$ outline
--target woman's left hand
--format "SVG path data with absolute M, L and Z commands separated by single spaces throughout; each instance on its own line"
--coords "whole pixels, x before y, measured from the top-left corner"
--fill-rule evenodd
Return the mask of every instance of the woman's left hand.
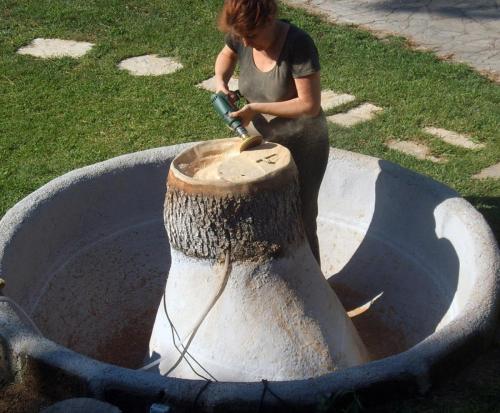
M 245 104 L 240 110 L 233 112 L 232 112 L 228 115 L 234 118 L 240 118 L 241 121 L 244 127 L 248 126 L 248 125 L 256 114 L 257 113 L 251 106 L 251 104 Z

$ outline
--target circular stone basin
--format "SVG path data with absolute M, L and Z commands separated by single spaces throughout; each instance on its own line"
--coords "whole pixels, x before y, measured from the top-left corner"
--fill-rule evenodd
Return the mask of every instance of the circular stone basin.
M 191 406 L 195 399 L 200 411 L 257 411 L 263 391 L 263 383 L 210 383 L 170 378 L 135 369 L 141 368 L 170 265 L 169 247 L 163 224 L 163 205 L 166 179 L 172 159 L 192 143 L 134 153 L 76 170 L 48 183 L 13 207 L 0 222 L 0 272 L 7 283 L 4 293 L 18 303 L 35 322 L 44 336 L 37 334 L 11 302 L 0 299 L 0 377 L 35 373 L 37 381 L 52 380 L 56 371 L 68 397 L 95 397 L 112 403 L 127 411 L 145 408 L 166 398 L 172 406 Z M 487 345 L 495 328 L 499 287 L 499 252 L 493 236 L 482 216 L 453 190 L 424 176 L 382 160 L 332 148 L 320 194 L 318 225 L 323 272 L 345 307 L 375 361 L 307 380 L 268 383 L 273 392 L 301 411 L 310 411 L 321 398 L 340 391 L 355 390 L 361 397 L 381 399 L 402 392 L 423 392 L 442 376 L 450 374 Z M 264 404 L 270 408 L 284 407 L 276 397 L 265 397 Z

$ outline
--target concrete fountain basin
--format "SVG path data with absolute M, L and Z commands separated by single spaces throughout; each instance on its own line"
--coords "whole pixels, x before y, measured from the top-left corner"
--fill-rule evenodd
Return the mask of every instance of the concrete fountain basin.
M 24 308 L 25 316 L 10 300 L 0 299 L 0 377 L 7 381 L 33 374 L 39 383 L 53 379 L 55 374 L 66 383 L 62 388 L 51 388 L 59 398 L 85 396 L 112 402 L 124 411 L 147 411 L 151 403 L 162 402 L 191 409 L 195 400 L 199 411 L 256 411 L 263 393 L 263 383 L 209 383 L 164 377 L 140 370 L 168 272 L 170 260 L 168 242 L 163 225 L 163 206 L 166 176 L 172 159 L 190 143 L 133 153 L 70 172 L 52 181 L 18 203 L 0 220 L 0 272 L 7 283 L 3 293 Z M 269 383 L 274 394 L 306 412 L 322 398 L 336 392 L 354 390 L 368 399 L 426 391 L 435 381 L 450 374 L 487 346 L 497 325 L 500 257 L 494 237 L 482 216 L 453 190 L 431 179 L 379 159 L 332 148 L 320 194 L 318 226 L 323 272 L 349 314 L 375 361 L 310 379 Z M 287 409 L 278 398 L 267 396 L 264 401 L 267 407 Z M 41 334 L 30 325 L 27 315 L 34 320 Z

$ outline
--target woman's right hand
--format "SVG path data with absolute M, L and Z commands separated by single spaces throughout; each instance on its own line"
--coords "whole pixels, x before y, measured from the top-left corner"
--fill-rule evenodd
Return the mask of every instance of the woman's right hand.
M 228 98 L 231 104 L 236 106 L 236 102 L 240 99 L 237 93 L 233 91 L 230 91 L 227 84 L 220 82 L 222 83 L 217 84 L 216 89 L 216 93 L 220 92 L 226 95 Z

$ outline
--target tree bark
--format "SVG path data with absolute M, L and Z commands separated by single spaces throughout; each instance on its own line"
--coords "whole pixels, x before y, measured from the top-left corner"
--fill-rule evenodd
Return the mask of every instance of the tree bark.
M 192 257 L 217 259 L 224 255 L 229 249 L 231 260 L 252 260 L 262 258 L 284 256 L 290 248 L 293 248 L 305 238 L 301 219 L 298 181 L 291 176 L 288 182 L 277 188 L 267 189 L 254 193 L 214 194 L 208 193 L 190 193 L 178 188 L 170 175 L 164 210 L 164 220 L 171 246 Z

